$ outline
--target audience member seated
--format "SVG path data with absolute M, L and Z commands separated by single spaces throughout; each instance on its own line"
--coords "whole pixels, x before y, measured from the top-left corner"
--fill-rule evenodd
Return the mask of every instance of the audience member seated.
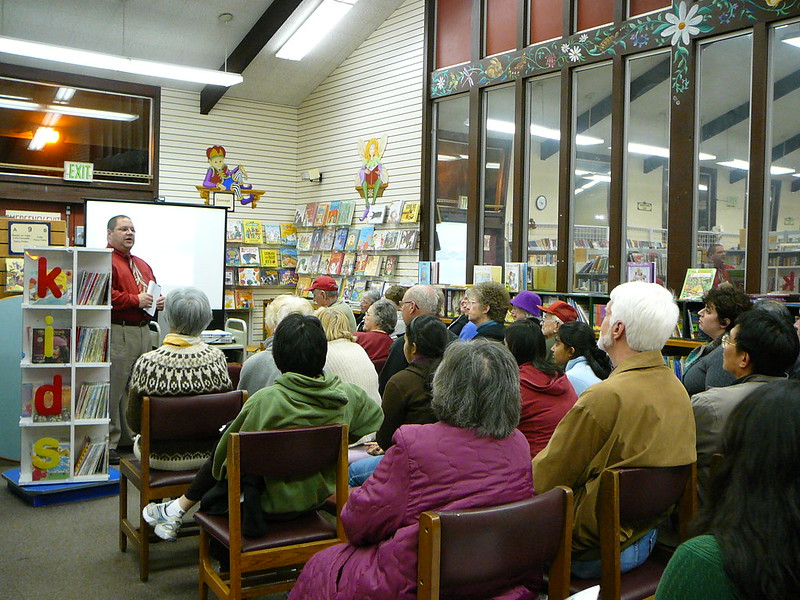
M 376 289 L 367 289 L 362 295 L 360 303 L 360 313 L 355 316 L 357 324 L 357 331 L 365 331 L 364 322 L 369 307 L 381 297 L 380 292 Z
M 378 429 L 382 420 L 381 410 L 359 387 L 341 381 L 337 376 L 323 373 L 328 349 L 325 332 L 317 317 L 292 313 L 282 320 L 275 330 L 273 352 L 274 360 L 281 373 L 272 386 L 261 389 L 246 401 L 240 413 L 223 433 L 212 456 L 201 468 L 186 493 L 176 500 L 150 504 L 143 509 L 143 517 L 160 538 L 173 542 L 177 537 L 183 515 L 203 498 L 202 509 L 214 514 L 217 509 L 225 510 L 227 506 L 226 458 L 228 441 L 231 433 L 339 423 L 348 424 L 351 442 Z M 264 480 L 264 489 L 260 496 L 260 508 L 266 520 L 281 520 L 320 507 L 335 490 L 335 472 L 322 475 L 316 474 L 304 479 Z
M 364 348 L 373 364 L 377 374 L 381 372 L 386 362 L 389 350 L 393 342 L 391 335 L 395 328 L 397 316 L 395 305 L 387 299 L 380 299 L 372 304 L 368 309 L 363 322 L 365 330 L 356 332 L 355 337 L 358 344 Z
M 541 325 L 544 336 L 545 335 L 548 351 L 552 351 L 552 348 L 555 343 L 555 336 L 561 326 L 565 323 L 578 320 L 578 314 L 576 309 L 565 301 L 557 300 L 547 307 L 540 305 L 538 307 L 543 313 Z
M 461 299 L 459 304 L 460 312 L 459 316 L 451 321 L 447 328 L 451 333 L 457 336 L 460 334 L 464 327 L 469 321 L 468 313 L 470 304 L 465 295 Z
M 540 325 L 541 310 L 539 307 L 542 302 L 541 297 L 534 292 L 523 290 L 514 296 L 510 302 L 511 307 L 510 309 L 514 320 L 517 321 L 525 319 L 531 320 Z
M 703 301 L 705 305 L 699 312 L 699 329 L 711 338 L 711 341 L 693 350 L 684 361 L 683 383 L 690 395 L 705 391 L 710 388 L 731 385 L 734 381 L 734 377 L 722 368 L 721 337 L 732 329 L 738 316 L 753 307 L 749 297 L 740 290 L 731 286 L 723 286 L 711 290 L 704 296 Z
M 512 323 L 505 331 L 505 342 L 519 366 L 521 394 L 521 414 L 518 428 L 526 437 L 530 445 L 531 458 L 535 457 L 548 443 L 557 425 L 576 402 L 577 396 L 569 380 L 564 373 L 547 359 L 545 339 L 538 324 L 528 319 Z
M 322 324 L 325 331 L 328 342 L 327 360 L 324 369 L 327 374 L 337 375 L 342 381 L 353 384 L 364 390 L 367 394 L 376 404 L 380 405 L 380 395 L 378 391 L 378 375 L 366 351 L 356 341 L 348 326 L 346 318 L 341 318 L 341 313 L 327 308 L 318 308 L 315 314 Z
M 350 486 L 360 486 L 372 473 L 385 452 L 393 443 L 392 437 L 397 429 L 403 424 L 424 424 L 437 422 L 431 404 L 432 380 L 450 338 L 444 324 L 435 315 L 424 315 L 415 318 L 409 324 L 404 338 L 405 342 L 404 349 L 409 366 L 392 377 L 388 382 L 382 398 L 383 422 L 376 435 L 376 443 L 367 450 L 373 456 L 354 462 L 350 467 Z
M 761 309 L 756 309 L 740 314 L 731 332 L 722 336 L 723 368 L 735 378 L 734 384 L 725 387 L 713 388 L 691 397 L 696 424 L 698 467 L 698 491 L 701 504 L 707 501 L 712 458 L 714 454 L 721 452 L 721 432 L 733 409 L 754 390 L 773 380 L 786 378 L 800 352 L 800 342 L 794 329 L 785 318 Z
M 510 300 L 508 292 L 503 284 L 496 282 L 491 281 L 478 283 L 467 289 L 466 296 L 470 303 L 468 313 L 469 323 L 473 326 L 465 325 L 459 337 L 464 340 L 471 339 L 475 337 L 485 337 L 492 340 L 503 342 L 505 330 L 504 321 L 510 305 Z
M 424 425 L 403 425 L 395 432 L 394 442 L 370 478 L 360 487 L 353 490 L 340 516 L 350 544 L 338 545 L 319 552 L 307 563 L 289 596 L 290 600 L 349 598 L 411 600 L 416 599 L 418 519 L 422 511 L 489 507 L 530 498 L 533 494 L 528 443 L 516 428 L 520 411 L 518 369 L 509 351 L 501 344 L 481 339 L 468 343 L 458 342 L 450 344 L 434 377 L 432 406 L 440 422 Z M 532 599 L 531 593 L 519 586 L 502 598 Z
M 579 321 L 566 322 L 559 327 L 552 350 L 553 361 L 558 365 L 564 367 L 567 376 L 578 396 L 582 394 L 586 388 L 607 378 L 611 372 L 612 366 L 607 354 L 598 348 L 593 328 L 587 324 Z
M 570 486 L 575 492 L 575 513 L 572 572 L 578 577 L 595 578 L 600 576 L 599 531 L 596 513 L 601 472 L 608 468 L 678 466 L 692 463 L 696 460 L 694 419 L 688 395 L 672 370 L 665 365 L 660 350 L 674 331 L 679 312 L 671 293 L 657 283 L 629 282 L 618 286 L 612 291 L 600 332 L 599 347 L 607 352 L 616 368 L 607 379 L 588 388 L 558 425 L 548 445 L 533 461 L 534 484 L 538 494 L 560 485 Z M 623 530 L 621 565 L 622 573 L 631 570 L 646 560 L 655 542 L 657 522 L 640 524 L 637 528 Z
M 308 300 L 292 295 L 285 294 L 277 297 L 267 306 L 264 317 L 264 326 L 268 335 L 264 342 L 264 350 L 253 355 L 246 360 L 242 367 L 238 389 L 247 391 L 249 397 L 262 388 L 271 385 L 280 374 L 273 357 L 273 349 L 274 333 L 279 323 L 289 314 L 295 312 L 306 315 L 313 315 L 313 310 Z
M 126 416 L 129 427 L 136 435 L 133 450 L 137 459 L 141 458 L 139 443 L 142 404 L 144 396 L 187 396 L 229 391 L 233 388 L 228 372 L 226 359 L 222 351 L 201 341 L 200 334 L 213 319 L 209 301 L 205 293 L 196 288 L 185 287 L 173 290 L 166 296 L 164 314 L 170 326 L 170 333 L 164 337 L 162 346 L 139 357 L 133 367 L 129 384 L 129 396 Z M 213 442 L 206 447 L 198 447 L 196 442 L 176 441 L 169 443 L 162 442 L 151 448 L 150 465 L 155 469 L 175 471 L 197 469 L 207 460 L 211 453 Z M 202 411 L 202 406 L 198 406 L 198 411 Z
M 710 485 L 708 501 L 699 514 L 696 530 L 702 534 L 687 541 L 679 547 L 666 568 L 655 595 L 655 600 L 783 600 L 800 597 L 800 580 L 797 569 L 797 558 L 800 554 L 800 487 L 798 483 L 798 466 L 800 462 L 800 381 L 779 381 L 766 384 L 751 393 L 734 408 L 723 429 L 721 448 L 724 458 Z
M 384 292 L 384 298 L 388 299 L 395 305 L 397 314 L 397 319 L 394 332 L 391 337 L 395 339 L 404 333 L 406 324 L 403 319 L 401 307 L 401 303 L 406 292 L 409 288 L 408 286 L 396 285 L 392 285 Z

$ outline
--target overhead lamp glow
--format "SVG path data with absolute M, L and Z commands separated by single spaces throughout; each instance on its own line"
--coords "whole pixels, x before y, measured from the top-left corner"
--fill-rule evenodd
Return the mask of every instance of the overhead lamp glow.
M 644 144 L 629 142 L 628 145 L 628 152 L 630 153 L 648 156 L 657 156 L 665 158 L 669 158 L 669 149 L 662 147 Z M 699 160 L 715 160 L 717 156 L 701 152 L 697 155 Z
M 531 135 L 554 140 L 560 140 L 560 131 L 556 129 L 548 128 L 531 123 L 530 130 Z M 577 134 L 575 139 L 576 141 L 576 145 L 582 146 L 587 145 L 596 145 L 605 143 L 603 139 L 579 134 Z
M 59 134 L 57 130 L 49 127 L 39 127 L 33 136 L 28 148 L 30 151 L 39 151 L 43 149 L 46 144 L 58 142 Z
M 277 51 L 276 58 L 299 61 L 319 43 L 338 23 L 349 11 L 357 0 L 324 0 L 315 10 Z
M 77 107 L 73 106 L 52 104 L 48 105 L 31 102 L 5 99 L 0 97 L 0 108 L 27 111 L 44 112 L 83 117 L 117 121 L 124 121 L 128 122 L 136 120 L 140 117 L 134 114 L 100 110 Z
M 183 66 L 83 50 L 7 37 L 0 35 L 0 53 L 9 54 L 82 66 L 161 78 L 228 87 L 243 82 L 242 74 Z
M 749 171 L 749 162 L 739 159 L 733 159 L 729 161 L 718 162 L 718 165 L 740 170 Z M 795 173 L 795 169 L 776 166 L 774 165 L 770 167 L 770 175 L 783 175 Z
M 800 48 L 800 37 L 792 37 L 794 38 L 789 38 L 782 40 L 783 42 L 793 46 L 798 47 Z

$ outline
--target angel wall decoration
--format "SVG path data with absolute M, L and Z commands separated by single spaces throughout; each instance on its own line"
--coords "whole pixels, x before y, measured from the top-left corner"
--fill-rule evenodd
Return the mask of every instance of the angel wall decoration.
M 384 134 L 380 139 L 374 138 L 367 140 L 358 140 L 358 147 L 359 155 L 362 160 L 362 166 L 356 176 L 356 188 L 365 201 L 365 211 L 359 220 L 364 221 L 367 217 L 371 207 L 382 194 L 384 190 L 388 185 L 388 172 L 382 163 L 382 157 L 386 147 L 388 136 Z

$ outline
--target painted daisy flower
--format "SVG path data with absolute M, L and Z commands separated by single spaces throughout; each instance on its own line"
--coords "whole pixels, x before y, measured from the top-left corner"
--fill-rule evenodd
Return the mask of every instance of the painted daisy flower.
M 581 43 L 585 43 L 588 39 L 588 35 L 586 34 L 582 34 L 579 38 L 579 42 Z
M 581 52 L 581 47 L 575 46 L 568 50 L 569 59 L 573 62 L 577 62 L 582 59 Z
M 699 33 L 699 29 L 695 26 L 702 22 L 703 17 L 696 14 L 699 9 L 698 4 L 692 4 L 687 13 L 687 7 L 685 2 L 681 1 L 678 6 L 677 14 L 667 13 L 664 18 L 671 24 L 660 34 L 664 37 L 668 37 L 672 36 L 671 45 L 677 45 L 681 42 L 684 46 L 689 44 L 690 36 Z
M 565 43 L 561 45 L 561 52 L 565 54 L 569 52 L 569 45 Z

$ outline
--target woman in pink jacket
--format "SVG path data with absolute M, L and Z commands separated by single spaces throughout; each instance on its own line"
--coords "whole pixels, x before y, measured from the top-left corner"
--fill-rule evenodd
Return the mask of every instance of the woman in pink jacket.
M 513 358 L 504 346 L 488 340 L 479 339 L 469 342 L 453 342 L 448 348 L 434 378 L 432 406 L 440 421 L 434 424 L 400 426 L 393 438 L 394 442 L 370 478 L 359 488 L 352 491 L 341 516 L 350 543 L 336 546 L 318 553 L 307 564 L 290 595 L 290 599 L 340 600 L 381 599 L 412 600 L 416 597 L 418 518 L 423 511 L 488 507 L 533 497 L 529 447 L 524 437 L 516 428 L 519 418 L 519 387 L 518 370 Z M 518 586 L 497 592 L 494 597 L 509 600 L 533 599 L 534 595 L 527 587 Z

